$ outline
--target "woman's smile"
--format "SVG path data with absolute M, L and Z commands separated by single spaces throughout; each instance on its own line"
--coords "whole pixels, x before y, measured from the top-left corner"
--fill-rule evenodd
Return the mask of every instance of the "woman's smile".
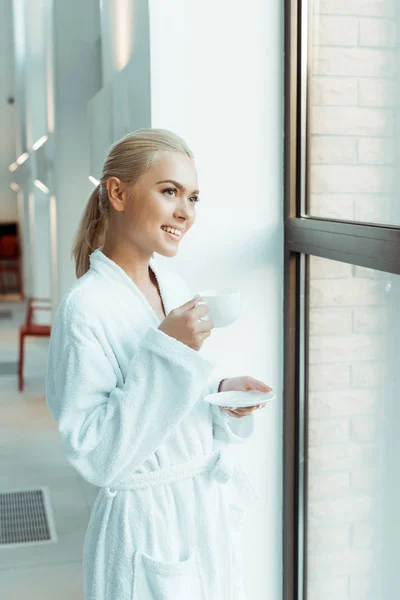
M 160 228 L 170 237 L 177 241 L 179 241 L 181 238 L 183 234 L 180 231 L 179 234 L 172 231 L 167 231 L 164 227 Z

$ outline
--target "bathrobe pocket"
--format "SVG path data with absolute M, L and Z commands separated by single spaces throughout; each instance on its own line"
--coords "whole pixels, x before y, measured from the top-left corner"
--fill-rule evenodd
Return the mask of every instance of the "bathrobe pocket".
M 197 546 L 193 546 L 187 558 L 179 562 L 169 562 L 157 560 L 143 552 L 137 551 L 134 556 L 134 563 L 133 586 L 132 600 L 188 600 L 206 600 L 206 596 L 203 592 L 203 585 L 199 562 Z

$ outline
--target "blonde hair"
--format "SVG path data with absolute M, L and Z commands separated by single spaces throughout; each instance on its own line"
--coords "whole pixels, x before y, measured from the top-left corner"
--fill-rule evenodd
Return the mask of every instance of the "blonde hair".
M 75 261 L 76 275 L 78 279 L 89 270 L 90 264 L 89 257 L 92 252 L 103 245 L 108 226 L 110 210 L 110 204 L 106 184 L 109 177 L 116 177 L 126 184 L 134 185 L 151 167 L 158 158 L 158 153 L 164 151 L 177 152 L 185 155 L 193 159 L 193 154 L 182 138 L 167 130 L 161 129 L 140 129 L 129 134 L 113 145 L 110 149 L 104 165 L 100 181 L 92 193 L 80 221 L 73 245 L 72 255 Z

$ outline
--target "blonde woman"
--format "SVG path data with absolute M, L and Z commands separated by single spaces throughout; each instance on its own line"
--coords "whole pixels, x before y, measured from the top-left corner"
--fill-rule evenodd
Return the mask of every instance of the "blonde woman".
M 153 253 L 175 257 L 180 242 L 194 224 L 199 196 L 196 170 L 192 153 L 181 138 L 166 130 L 146 129 L 129 134 L 110 149 L 100 181 L 91 196 L 80 223 L 73 251 L 78 279 L 61 302 L 54 321 L 50 343 L 47 380 L 47 404 L 58 425 L 66 457 L 82 477 L 99 488 L 85 538 L 83 558 L 85 600 L 236 600 L 243 597 L 239 540 L 242 516 L 256 495 L 246 475 L 227 458 L 225 446 L 246 441 L 253 432 L 254 407 L 231 411 L 203 402 L 202 397 L 211 392 L 252 389 L 271 391 L 268 385 L 249 376 L 214 380 L 212 363 L 200 353 L 203 342 L 212 334 L 213 322 L 200 320 L 207 312 L 206 305 L 197 305 L 183 278 L 154 262 Z

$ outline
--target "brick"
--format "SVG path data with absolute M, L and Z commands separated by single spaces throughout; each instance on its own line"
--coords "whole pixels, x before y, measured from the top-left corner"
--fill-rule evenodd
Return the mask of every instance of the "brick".
M 381 80 L 372 78 L 370 79 L 360 79 L 358 83 L 359 91 L 359 105 L 365 107 L 377 107 L 388 108 L 396 106 L 398 95 L 396 92 L 398 89 L 398 84 L 394 81 Z
M 311 80 L 310 97 L 311 105 L 316 105 L 320 106 L 324 105 L 341 106 L 356 106 L 358 103 L 358 85 L 356 80 L 347 78 L 326 78 L 311 75 Z
M 309 312 L 309 333 L 311 336 L 318 335 L 331 335 L 329 334 L 341 335 L 349 333 L 352 331 L 352 312 L 351 308 L 320 308 L 312 307 Z
M 316 193 L 354 193 L 359 194 L 363 193 L 370 194 L 374 193 L 379 194 L 389 194 L 393 191 L 394 185 L 394 171 L 391 167 L 361 166 L 339 166 L 313 165 L 311 168 L 311 189 Z
M 365 493 L 376 494 L 377 488 L 381 485 L 382 481 L 382 471 L 377 468 L 370 468 L 368 469 L 362 469 L 354 471 L 350 475 L 350 481 L 351 489 L 354 490 L 354 493 Z
M 381 402 L 379 395 L 373 390 L 353 390 L 349 389 L 339 393 L 335 391 L 313 392 L 309 392 L 309 418 L 339 417 L 344 416 L 362 415 L 375 414 Z
M 380 281 L 365 279 L 341 278 L 339 279 L 314 279 L 310 280 L 310 305 L 319 307 L 336 306 L 347 306 L 351 307 L 360 306 L 373 306 L 386 305 L 387 297 L 385 290 Z
M 356 523 L 352 525 L 351 531 L 352 545 L 357 548 L 373 547 L 375 543 L 377 536 L 377 526 L 367 523 Z
M 319 4 L 320 14 L 333 14 L 344 15 L 365 16 L 388 17 L 395 17 L 395 0 L 322 0 Z
M 309 341 L 309 365 L 328 363 L 349 363 L 365 361 L 379 360 L 385 351 L 386 336 L 356 335 L 354 334 L 350 336 L 325 336 L 311 337 Z
M 386 111 L 379 108 L 339 107 L 319 107 L 315 106 L 311 112 L 311 133 L 320 135 L 325 134 L 339 136 L 353 135 L 362 136 L 387 136 L 393 134 L 393 115 L 391 110 Z
M 370 77 L 390 77 L 394 78 L 396 75 L 396 53 L 392 50 L 385 50 L 358 48 L 328 47 L 320 47 L 318 51 L 314 53 L 312 64 L 312 75 L 337 76 Z
M 350 491 L 350 474 L 345 472 L 340 472 L 338 473 L 331 473 L 309 474 L 308 479 L 308 496 L 309 500 L 331 499 L 333 497 L 339 497 L 346 494 Z
M 351 365 L 351 385 L 356 388 L 376 388 L 380 387 L 386 383 L 388 375 L 388 366 L 386 362 L 375 362 L 360 363 Z
M 345 419 L 334 419 L 328 420 L 322 419 L 324 420 L 310 420 L 308 427 L 308 443 L 309 447 L 314 446 L 323 446 L 327 444 L 337 444 L 350 441 L 350 423 Z
M 311 164 L 357 164 L 357 153 L 356 140 L 344 137 L 322 136 L 314 136 L 311 137 L 310 154 Z
M 335 390 L 348 389 L 351 385 L 351 376 L 350 365 L 340 364 L 333 364 L 309 365 L 309 379 L 308 383 L 310 391 L 316 391 L 329 389 L 330 390 Z
M 392 164 L 394 160 L 394 139 L 365 138 L 358 140 L 358 162 L 361 164 L 370 164 L 374 165 L 387 164 Z
M 372 516 L 375 505 L 371 497 L 367 496 L 355 496 L 350 498 L 340 499 L 335 499 L 319 501 L 310 501 L 308 507 L 308 525 L 310 528 L 323 527 L 328 523 L 331 525 L 338 525 L 353 524 L 367 519 Z
M 323 257 L 311 256 L 310 259 L 310 280 L 316 279 L 347 278 L 352 278 L 352 265 L 345 263 L 324 258 Z
M 328 472 L 333 470 L 338 471 L 344 471 L 365 470 L 372 467 L 377 461 L 377 449 L 376 445 L 372 445 L 358 444 L 349 442 L 345 444 L 333 444 L 325 446 L 309 446 L 308 451 L 308 464 L 310 473 Z
M 336 578 L 330 577 L 323 581 L 316 580 L 312 581 L 307 581 L 307 600 L 350 600 L 348 593 L 348 577 Z
M 346 549 L 350 546 L 351 534 L 351 526 L 348 524 L 342 526 L 330 527 L 308 527 L 307 536 L 308 534 L 308 545 L 309 551 L 308 556 L 312 556 L 316 554 L 325 554 L 342 549 Z
M 366 18 L 360 20 L 359 25 L 360 29 L 359 46 L 389 47 L 394 47 L 396 44 L 396 23 L 394 20 L 370 19 Z
M 353 17 L 331 16 L 326 15 L 313 19 L 313 26 L 312 41 L 313 45 L 332 46 L 358 46 L 358 19 Z
M 319 194 L 311 193 L 309 201 L 309 214 L 316 217 L 329 218 L 343 220 L 354 220 L 354 201 L 352 195 L 338 194 Z
M 351 425 L 351 429 L 352 439 L 355 442 L 368 442 L 366 443 L 378 442 L 378 423 L 375 417 L 371 416 L 363 416 L 361 417 L 353 418 Z
M 362 196 L 354 196 L 354 202 L 355 220 L 357 221 L 371 223 L 391 223 L 392 218 L 392 210 L 393 200 L 390 196 L 374 195 L 366 194 Z
M 377 306 L 372 308 L 362 307 L 357 307 L 354 311 L 353 323 L 354 325 L 354 333 L 360 334 L 381 333 L 387 331 L 388 327 L 388 311 L 386 307 L 381 307 Z
M 365 267 L 361 267 L 361 266 L 356 265 L 352 268 L 354 268 L 354 277 L 359 278 L 382 279 L 383 279 L 387 277 L 387 275 L 377 270 Z
M 350 597 L 354 600 L 368 600 L 375 599 L 374 592 L 374 582 L 375 584 L 374 574 L 376 578 L 376 571 L 370 573 L 363 576 L 351 576 L 349 580 L 349 589 Z
M 350 550 L 333 553 L 329 555 L 312 556 L 309 560 L 308 565 L 308 575 L 311 579 L 315 578 L 321 580 L 348 575 L 359 575 L 369 573 L 374 563 L 374 551 L 369 549 L 350 549 Z

